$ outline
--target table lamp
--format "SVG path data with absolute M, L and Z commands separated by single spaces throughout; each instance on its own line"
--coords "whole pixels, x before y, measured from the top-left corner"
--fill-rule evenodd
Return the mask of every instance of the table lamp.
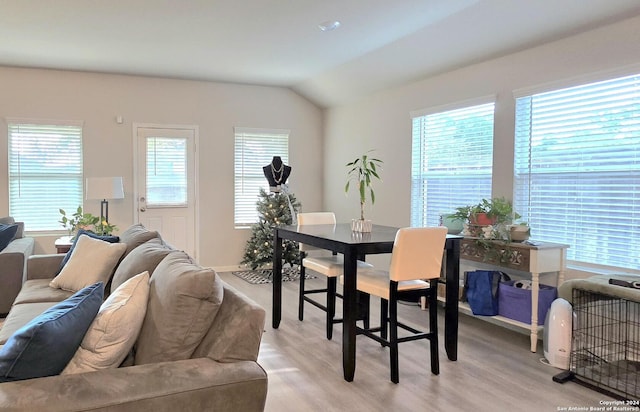
M 99 178 L 86 178 L 86 199 L 101 199 L 100 222 L 106 221 L 108 223 L 108 199 L 124 199 L 123 182 L 123 177 L 101 177 Z

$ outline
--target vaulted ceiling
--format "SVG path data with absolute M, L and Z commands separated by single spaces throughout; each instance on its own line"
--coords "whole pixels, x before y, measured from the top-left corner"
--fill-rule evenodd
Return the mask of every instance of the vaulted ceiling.
M 636 0 L 186 0 L 182 1 L 138 0 L 119 1 L 107 0 L 3 0 L 0 4 L 0 65 L 130 74 L 290 87 L 323 107 L 341 104 L 375 91 L 530 47 L 640 14 L 640 1 Z M 319 23 L 335 20 L 341 23 L 337 30 L 320 31 Z

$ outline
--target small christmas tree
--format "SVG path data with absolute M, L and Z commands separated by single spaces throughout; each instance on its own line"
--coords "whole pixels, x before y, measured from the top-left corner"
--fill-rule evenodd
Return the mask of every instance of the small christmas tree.
M 300 208 L 300 204 L 296 199 L 294 195 L 281 192 L 277 193 L 267 193 L 264 189 L 260 189 L 259 199 L 257 203 L 257 210 L 260 214 L 258 223 L 252 226 L 252 234 L 246 245 L 244 256 L 241 263 L 248 265 L 254 270 L 257 268 L 273 262 L 273 228 L 292 224 L 292 216 L 290 208 L 290 203 L 296 214 Z M 292 266 L 299 263 L 299 251 L 297 242 L 287 240 L 283 240 L 283 260 Z

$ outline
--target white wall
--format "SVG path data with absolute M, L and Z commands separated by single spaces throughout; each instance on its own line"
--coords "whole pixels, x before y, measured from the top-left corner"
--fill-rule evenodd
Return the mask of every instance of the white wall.
M 0 67 L 0 170 L 0 215 L 8 215 L 7 186 L 7 136 L 6 119 L 11 117 L 84 121 L 84 174 L 93 177 L 120 175 L 124 176 L 125 200 L 110 201 L 110 221 L 123 230 L 133 222 L 133 186 L 132 123 L 183 124 L 199 126 L 198 170 L 200 217 L 200 263 L 220 268 L 239 264 L 250 231 L 234 229 L 233 220 L 234 193 L 233 188 L 234 126 L 291 129 L 289 163 L 294 168 L 288 184 L 306 209 L 319 209 L 322 204 L 322 111 L 310 102 L 286 88 L 89 73 Z M 54 253 L 53 240 L 58 236 L 37 237 L 36 253 Z M 85 201 L 85 210 L 99 215 L 99 201 Z M 116 115 L 123 116 L 124 124 L 116 124 Z
M 562 81 L 563 86 L 578 84 L 589 76 L 589 81 L 607 77 L 603 72 L 614 70 L 620 75 L 640 72 L 640 16 L 631 19 L 545 45 L 453 71 L 378 93 L 355 103 L 327 110 L 325 121 L 325 208 L 335 211 L 339 220 L 347 220 L 357 216 L 357 197 L 352 194 L 345 200 L 343 189 L 346 176 L 345 163 L 368 149 L 374 148 L 379 157 L 384 160 L 383 183 L 376 186 L 376 204 L 367 214 L 377 223 L 404 227 L 410 223 L 411 111 L 455 103 L 488 95 L 496 94 L 493 195 L 512 198 L 513 170 L 514 90 Z

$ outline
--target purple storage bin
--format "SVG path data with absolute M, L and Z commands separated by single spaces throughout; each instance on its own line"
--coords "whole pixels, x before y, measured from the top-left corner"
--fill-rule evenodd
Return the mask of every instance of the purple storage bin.
M 499 282 L 498 295 L 498 314 L 505 317 L 525 323 L 531 324 L 531 304 L 532 290 L 517 288 L 513 286 L 516 281 Z M 539 284 L 538 307 L 538 325 L 544 324 L 546 314 L 552 303 L 557 298 L 557 288 L 551 286 Z

